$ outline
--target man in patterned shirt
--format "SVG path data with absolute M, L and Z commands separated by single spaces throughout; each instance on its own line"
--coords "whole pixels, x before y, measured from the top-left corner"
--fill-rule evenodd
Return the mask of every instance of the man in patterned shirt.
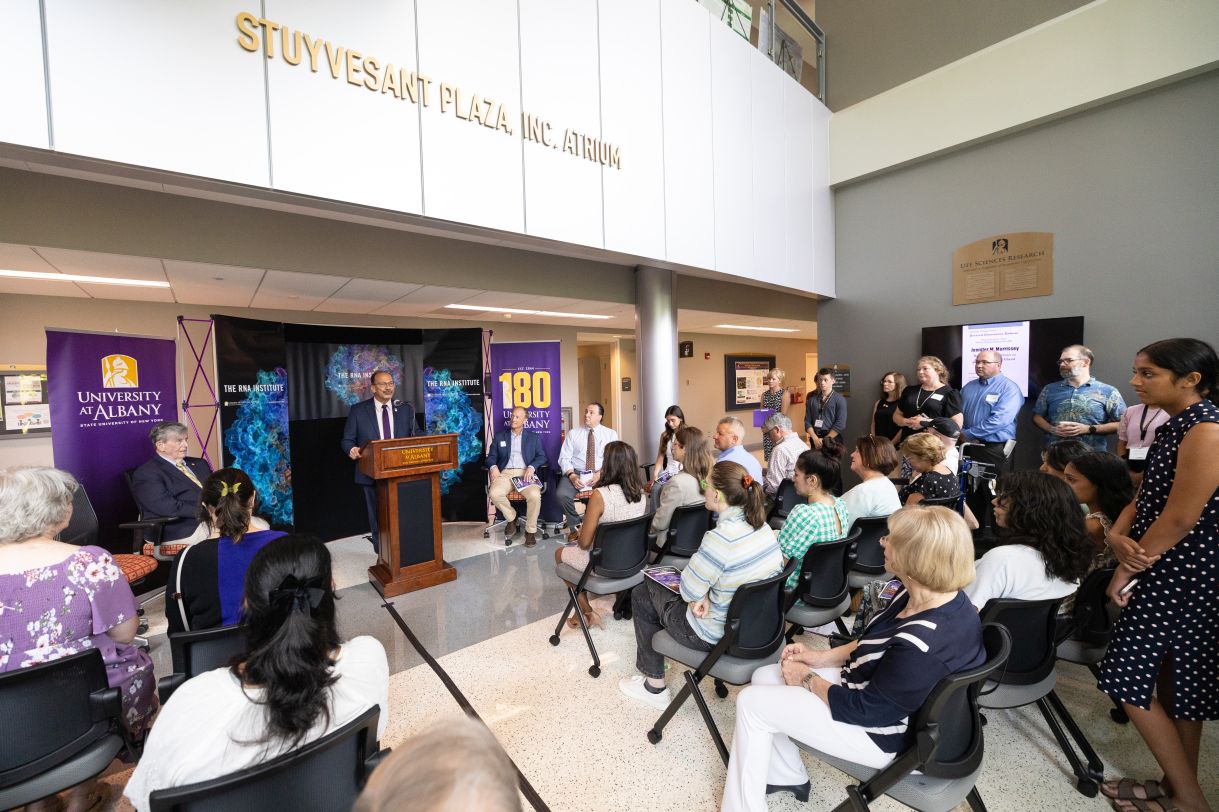
M 1046 434 L 1046 444 L 1062 438 L 1076 437 L 1096 450 L 1103 451 L 1108 450 L 1108 436 L 1117 432 L 1120 419 L 1127 408 L 1118 390 L 1091 377 L 1090 370 L 1094 356 L 1091 350 L 1082 345 L 1073 345 L 1062 349 L 1058 363 L 1063 381 L 1050 383 L 1042 389 L 1034 407 L 1033 423 Z

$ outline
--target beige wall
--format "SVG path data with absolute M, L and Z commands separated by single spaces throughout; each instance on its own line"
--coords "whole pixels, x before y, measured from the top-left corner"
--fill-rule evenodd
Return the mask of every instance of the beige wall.
M 214 313 L 250 318 L 289 322 L 387 327 L 436 328 L 465 328 L 481 326 L 477 322 L 458 320 L 430 320 L 237 308 L 14 295 L 2 295 L 0 299 L 0 367 L 12 363 L 45 365 L 45 327 L 114 332 L 161 337 L 175 337 L 177 315 L 204 319 Z M 561 344 L 562 399 L 565 405 L 577 402 L 576 329 L 515 323 L 492 324 L 495 341 L 558 340 Z M 0 439 L 0 465 L 51 465 L 53 461 L 50 437 Z M 179 356 L 188 363 L 191 359 L 183 341 Z M 195 402 L 206 400 L 206 390 L 197 388 Z M 218 444 L 212 443 L 212 454 L 218 456 Z M 200 413 L 194 412 L 198 423 Z
M 817 352 L 817 342 L 812 340 L 780 339 L 745 336 L 681 333 L 678 340 L 694 342 L 694 358 L 680 358 L 678 366 L 678 382 L 679 402 L 688 423 L 698 427 L 709 434 L 714 433 L 716 422 L 725 414 L 724 355 L 775 355 L 778 366 L 787 372 L 787 387 L 808 390 L 804 378 L 805 353 Z M 730 412 L 746 424 L 746 446 L 761 448 L 761 430 L 752 427 L 752 410 Z M 648 454 L 655 454 L 655 446 L 663 425 L 642 427 Z M 799 431 L 802 427 L 804 405 L 798 403 L 790 408 L 789 415 Z M 704 359 L 704 353 L 710 353 L 710 359 Z

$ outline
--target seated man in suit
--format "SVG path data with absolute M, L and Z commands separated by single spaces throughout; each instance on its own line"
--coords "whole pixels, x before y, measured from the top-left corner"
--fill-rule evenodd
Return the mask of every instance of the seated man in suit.
M 600 424 L 605 410 L 601 404 L 593 402 L 586 406 L 583 419 L 584 425 L 572 428 L 566 435 L 558 461 L 562 476 L 558 481 L 556 492 L 560 505 L 565 513 L 570 539 L 579 539 L 578 526 L 580 519 L 575 507 L 575 498 L 578 491 L 591 490 L 596 484 L 602 464 L 606 444 L 619 440 L 614 430 Z
M 188 456 L 188 429 L 184 424 L 176 422 L 161 422 L 148 433 L 156 452 L 154 456 L 135 470 L 132 475 L 133 495 L 142 516 L 146 518 L 169 517 L 175 520 L 163 526 L 161 541 L 190 544 L 205 539 L 208 533 L 206 526 L 201 524 L 197 518 L 200 502 L 202 484 L 211 473 L 210 465 L 202 459 Z
M 397 386 L 391 373 L 378 370 L 371 375 L 370 382 L 373 396 L 352 406 L 345 425 L 341 445 L 343 451 L 351 460 L 358 460 L 362 446 L 372 440 L 414 436 L 415 430 L 415 414 L 413 406 L 408 402 L 392 400 Z M 379 527 L 377 517 L 377 504 L 375 480 L 360 472 L 357 466 L 354 477 L 355 482 L 361 486 L 365 499 L 370 531 L 370 536 L 374 549 L 379 552 Z
M 512 477 L 521 477 L 529 481 L 535 474 L 537 469 L 546 464 L 547 459 L 539 435 L 523 429 L 528 413 L 523 407 L 515 407 L 512 411 L 508 429 L 495 432 L 486 461 L 490 483 L 488 494 L 491 501 L 507 521 L 504 538 L 510 539 L 517 534 L 517 513 L 507 497 L 513 488 Z M 536 547 L 537 522 L 541 506 L 541 487 L 530 487 L 521 492 L 526 501 L 525 547 Z

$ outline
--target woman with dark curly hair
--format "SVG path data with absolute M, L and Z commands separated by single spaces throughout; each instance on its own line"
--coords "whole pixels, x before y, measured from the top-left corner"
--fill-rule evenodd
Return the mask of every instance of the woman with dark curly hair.
M 1067 464 L 1078 457 L 1091 452 L 1092 448 L 1082 441 L 1075 438 L 1070 438 L 1056 441 L 1048 445 L 1041 453 L 1042 462 L 1039 471 L 1056 477 L 1065 481 L 1064 471 Z
M 1134 489 L 1124 460 L 1110 452 L 1089 452 L 1068 463 L 1064 470 L 1064 476 L 1079 502 L 1087 507 L 1088 513 L 1085 518 L 1086 530 L 1092 543 L 1095 556 L 1092 569 L 1111 563 L 1114 559 L 1107 545 L 1107 537 L 1113 524 L 1134 497 Z
M 1009 598 L 1034 601 L 1068 596 L 1076 591 L 1079 579 L 1089 570 L 1092 552 L 1076 497 L 1063 480 L 1037 471 L 1023 471 L 1007 474 L 1000 479 L 993 504 L 1000 545 L 987 552 L 977 563 L 975 581 L 963 591 L 979 610 L 992 598 Z

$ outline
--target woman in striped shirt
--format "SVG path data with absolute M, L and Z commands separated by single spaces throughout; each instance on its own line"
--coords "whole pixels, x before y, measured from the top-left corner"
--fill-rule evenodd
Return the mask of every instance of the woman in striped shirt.
M 709 652 L 723 636 L 728 607 L 737 589 L 744 584 L 774 576 L 783 570 L 783 558 L 773 531 L 767 523 L 762 483 L 753 479 L 742 466 L 734 462 L 719 462 L 713 466 L 705 492 L 705 507 L 718 515 L 716 527 L 708 531 L 680 577 L 680 596 L 649 578 L 632 591 L 632 612 L 637 645 L 637 668 L 642 674 L 620 680 L 619 688 L 624 694 L 664 710 L 671 700 L 664 679 L 664 657 L 651 647 L 653 634 L 664 629 L 683 646 Z
M 910 719 L 942 677 L 980 665 L 985 659 L 979 617 L 960 589 L 974 580 L 972 537 L 960 515 L 940 506 L 901 509 L 888 518 L 889 535 L 882 539 L 886 568 L 900 577 L 905 587 L 868 625 L 861 640 L 836 649 L 812 650 L 799 643 L 785 647 L 778 665 L 763 666 L 754 673 L 751 684 L 738 695 L 735 729 L 722 810 L 766 810 L 765 794 L 787 790 L 807 802 L 811 786 L 798 749 L 788 737 L 793 736 L 817 750 L 879 770 L 913 742 Z

